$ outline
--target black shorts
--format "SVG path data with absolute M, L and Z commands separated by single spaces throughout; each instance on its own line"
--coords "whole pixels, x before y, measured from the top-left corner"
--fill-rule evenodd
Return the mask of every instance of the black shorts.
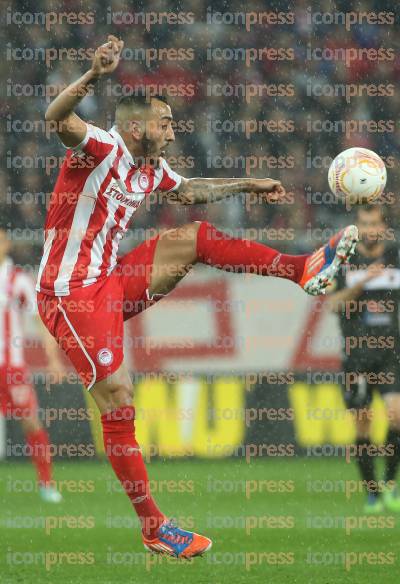
M 372 400 L 373 394 L 373 389 L 377 391 L 383 396 L 390 393 L 400 393 L 400 353 L 387 350 L 383 352 L 375 350 L 376 351 L 365 351 L 359 355 L 353 355 L 343 363 L 344 377 L 343 394 L 347 408 L 354 409 L 361 409 L 369 406 Z

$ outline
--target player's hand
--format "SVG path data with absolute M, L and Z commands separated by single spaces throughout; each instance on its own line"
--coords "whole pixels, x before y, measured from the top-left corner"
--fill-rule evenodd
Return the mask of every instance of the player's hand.
M 283 186 L 280 181 L 275 180 L 268 178 L 264 179 L 256 179 L 255 178 L 252 191 L 261 195 L 261 199 L 269 203 L 277 201 L 284 198 L 286 194 L 285 188 Z
M 112 35 L 108 35 L 108 41 L 97 49 L 93 58 L 91 70 L 96 75 L 102 75 L 112 73 L 118 65 L 121 53 L 124 45 L 123 41 Z

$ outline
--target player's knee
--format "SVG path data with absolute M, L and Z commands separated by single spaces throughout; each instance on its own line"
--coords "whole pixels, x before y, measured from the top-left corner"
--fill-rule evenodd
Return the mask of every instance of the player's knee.
M 132 403 L 133 395 L 133 384 L 120 383 L 112 387 L 110 391 L 110 396 L 112 400 L 116 405 L 115 407 L 121 407 L 119 406 L 129 405 Z
M 29 417 L 25 418 L 21 418 L 21 426 L 24 433 L 25 434 L 29 434 L 29 433 L 38 431 L 42 429 L 42 425 L 38 417 Z
M 387 414 L 387 416 L 389 423 L 389 427 L 394 430 L 400 431 L 400 395 L 396 394 L 390 394 L 384 396 Z
M 201 222 L 194 222 L 193 223 L 185 224 L 179 229 L 180 233 L 181 240 L 185 242 L 185 247 L 187 258 L 186 258 L 189 263 L 193 263 L 197 257 L 197 235 Z
M 187 241 L 195 246 L 196 246 L 197 240 L 197 236 L 201 223 L 199 222 L 191 222 L 193 223 L 186 224 L 181 228 L 185 239 Z
M 363 439 L 368 439 L 369 435 L 370 427 L 370 421 L 362 416 L 360 414 L 360 416 L 356 418 L 356 424 L 355 422 L 356 430 L 356 437 L 358 440 Z
M 114 382 L 101 387 L 95 388 L 92 395 L 101 413 L 107 412 L 123 406 L 132 405 L 133 395 L 133 388 L 132 384 L 125 382 Z
M 167 250 L 173 249 L 174 257 L 178 257 L 180 261 L 187 263 L 191 263 L 196 260 L 197 252 L 197 236 L 201 223 L 202 222 L 194 222 L 192 223 L 186 224 L 176 229 L 172 229 L 165 232 L 160 239 L 167 241 Z
M 400 431 L 400 410 L 397 408 L 390 408 L 387 413 L 388 415 L 389 425 L 391 429 L 398 431 Z

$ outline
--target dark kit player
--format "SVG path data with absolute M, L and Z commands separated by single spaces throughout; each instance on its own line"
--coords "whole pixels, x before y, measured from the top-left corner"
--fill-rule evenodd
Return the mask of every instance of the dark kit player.
M 400 511 L 400 500 L 394 482 L 400 458 L 400 344 L 398 303 L 400 298 L 400 263 L 398 246 L 387 239 L 389 231 L 380 205 L 359 208 L 357 223 L 360 235 L 360 242 L 350 263 L 343 267 L 333 283 L 329 299 L 331 308 L 339 314 L 343 337 L 344 357 L 343 366 L 347 380 L 344 395 L 347 407 L 353 410 L 356 426 L 357 463 L 368 497 L 364 509 L 366 513 L 379 513 L 385 505 L 389 511 Z M 371 419 L 370 406 L 374 389 L 381 393 L 388 411 L 389 429 L 385 451 L 386 470 L 384 478 L 385 486 L 382 495 L 377 487 L 375 469 L 376 447 L 371 445 L 369 435 Z
M 149 491 L 147 474 L 134 429 L 135 410 L 132 405 L 133 389 L 128 369 L 123 360 L 123 321 L 135 316 L 140 307 L 145 308 L 173 289 L 197 261 L 224 270 L 287 278 L 311 294 L 322 294 L 343 262 L 353 253 L 357 238 L 357 227 L 349 226 L 335 236 L 323 247 L 311 255 L 289 256 L 256 242 L 230 238 L 206 222 L 196 222 L 166 231 L 146 241 L 124 256 L 118 257 L 118 246 L 138 206 L 153 192 L 174 203 L 188 204 L 212 202 L 236 193 L 259 193 L 261 201 L 285 196 L 285 191 L 279 181 L 266 178 L 223 179 L 201 178 L 186 179 L 171 170 L 163 156 L 165 148 L 174 140 L 171 107 L 161 98 L 155 97 L 148 101 L 134 97 L 124 98 L 117 104 L 114 127 L 109 131 L 87 124 L 74 113 L 74 109 L 97 80 L 117 67 L 124 43 L 109 35 L 108 42 L 97 49 L 90 70 L 60 93 L 47 110 L 46 119 L 57 124 L 59 137 L 68 150 L 53 193 L 46 221 L 44 249 L 38 276 L 38 307 L 44 323 L 73 363 L 100 411 L 106 452 L 117 476 L 123 485 L 141 521 L 144 545 L 151 551 L 181 557 L 193 557 L 211 548 L 211 541 L 206 537 L 180 529 L 159 510 Z

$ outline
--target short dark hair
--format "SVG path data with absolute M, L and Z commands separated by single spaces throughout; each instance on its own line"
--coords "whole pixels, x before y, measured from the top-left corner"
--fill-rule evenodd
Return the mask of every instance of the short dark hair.
M 357 214 L 358 214 L 363 211 L 368 213 L 372 212 L 377 211 L 379 212 L 383 221 L 386 222 L 388 217 L 387 216 L 387 212 L 385 207 L 381 204 L 367 203 L 369 204 L 362 205 L 357 208 Z
M 119 106 L 134 107 L 143 107 L 147 106 L 151 103 L 151 99 L 156 99 L 163 102 L 167 105 L 169 105 L 167 100 L 164 96 L 156 94 L 158 95 L 134 95 L 124 96 L 120 97 L 117 103 L 117 109 Z
M 368 212 L 371 212 L 377 209 L 381 211 L 382 211 L 382 208 L 378 205 L 372 203 L 368 203 L 359 207 L 359 211 L 360 210 Z
M 167 104 L 166 99 L 162 96 L 157 95 L 151 96 L 146 96 L 142 95 L 136 96 L 133 95 L 129 96 L 124 96 L 119 99 L 116 106 L 115 115 L 115 121 L 117 125 L 122 127 L 124 120 L 131 119 L 142 119 L 142 117 L 147 117 L 151 110 L 151 99 L 157 99 Z

